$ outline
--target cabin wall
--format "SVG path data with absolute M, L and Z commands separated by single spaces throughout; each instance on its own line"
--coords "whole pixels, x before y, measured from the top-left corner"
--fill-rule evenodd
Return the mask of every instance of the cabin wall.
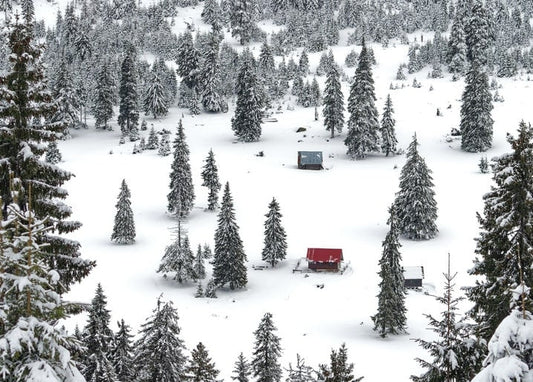
M 308 264 L 308 268 L 312 270 L 321 270 L 338 271 L 339 269 L 339 263 L 331 262 L 313 262 L 309 261 Z

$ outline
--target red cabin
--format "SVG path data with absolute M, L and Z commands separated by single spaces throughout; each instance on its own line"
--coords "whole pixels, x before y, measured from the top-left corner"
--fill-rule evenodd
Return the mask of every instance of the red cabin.
M 342 249 L 318 248 L 308 248 L 307 253 L 308 268 L 314 270 L 340 271 L 340 265 L 343 260 L 343 254 Z

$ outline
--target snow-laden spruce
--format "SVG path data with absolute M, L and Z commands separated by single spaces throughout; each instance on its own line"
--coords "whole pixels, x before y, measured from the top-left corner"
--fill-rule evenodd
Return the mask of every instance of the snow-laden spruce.
M 113 110 L 114 99 L 115 97 L 113 92 L 115 85 L 109 66 L 110 66 L 108 60 L 104 59 L 100 64 L 100 69 L 96 77 L 93 105 L 92 110 L 95 120 L 95 127 L 107 130 L 112 128 L 108 124 L 108 122 L 112 117 L 114 113 Z
M 254 376 L 257 382 L 280 382 L 282 375 L 282 371 L 279 363 L 279 359 L 282 353 L 282 349 L 280 343 L 280 338 L 274 332 L 278 329 L 274 326 L 271 313 L 266 313 L 261 320 L 257 329 L 254 333 L 255 341 L 251 365 Z
M 196 347 L 192 350 L 189 364 L 186 370 L 187 375 L 190 381 L 197 382 L 217 382 L 217 377 L 220 372 L 216 369 L 215 364 L 212 360 L 205 346 L 202 342 L 199 342 Z
M 135 63 L 132 52 L 128 51 L 122 61 L 119 94 L 120 99 L 118 121 L 123 137 L 130 135 L 132 128 L 138 124 L 139 116 L 138 107 L 137 76 L 135 67 Z
M 250 382 L 250 376 L 252 372 L 251 367 L 249 363 L 242 353 L 240 353 L 234 365 L 233 374 L 231 378 L 235 381 L 240 382 Z
M 296 362 L 294 366 L 290 363 L 288 369 L 286 369 L 287 373 L 287 382 L 313 382 L 317 381 L 317 372 L 311 367 L 306 364 L 304 358 L 297 354 L 296 357 Z
M 220 84 L 220 75 L 219 52 L 220 36 L 212 30 L 207 36 L 207 40 L 205 48 L 202 54 L 202 64 L 200 68 L 199 79 L 199 84 L 201 91 L 202 104 L 205 110 L 209 112 L 214 112 L 227 111 L 228 106 L 221 93 Z
M 380 130 L 381 136 L 381 151 L 385 153 L 386 157 L 390 154 L 395 154 L 398 142 L 396 137 L 395 128 L 395 121 L 393 115 L 394 111 L 392 101 L 389 93 L 386 100 L 382 117 Z
M 123 179 L 116 206 L 117 211 L 115 217 L 113 231 L 111 236 L 111 240 L 119 244 L 130 244 L 134 243 L 136 235 L 134 217 L 131 207 L 131 194 L 124 178 Z
M 323 101 L 323 110 L 324 124 L 326 128 L 331 134 L 332 139 L 336 130 L 339 134 L 341 132 L 344 124 L 344 97 L 341 89 L 339 69 L 334 61 L 328 64 L 328 69 L 326 82 L 324 90 Z
M 287 254 L 287 246 L 285 230 L 281 224 L 281 219 L 282 215 L 280 212 L 280 208 L 277 201 L 274 197 L 269 205 L 269 210 L 266 215 L 264 238 L 264 246 L 262 252 L 262 260 L 267 262 L 273 267 L 280 261 L 285 259 Z
M 217 208 L 218 204 L 218 193 L 221 187 L 218 175 L 218 170 L 212 149 L 210 149 L 201 173 L 202 179 L 203 181 L 202 186 L 208 187 L 208 210 L 213 211 Z
M 431 171 L 427 166 L 424 159 L 418 154 L 418 142 L 415 134 L 412 141 L 408 147 L 406 156 L 407 160 L 401 171 L 400 178 L 400 190 L 396 193 L 395 205 L 398 218 L 398 226 L 401 234 L 410 239 L 415 240 L 426 240 L 435 237 L 438 231 L 435 221 L 437 217 L 437 207 L 435 199 L 435 194 L 433 190 L 434 185 L 432 181 Z
M 358 382 L 364 378 L 362 377 L 355 378 L 353 374 L 354 364 L 348 362 L 348 350 L 344 342 L 338 351 L 332 349 L 330 356 L 330 365 L 324 364 L 319 364 L 318 380 L 326 382 Z
M 181 229 L 179 226 L 175 241 L 171 245 L 167 246 L 159 267 L 157 271 L 158 273 L 162 273 L 166 277 L 166 273 L 174 273 L 173 279 L 181 283 L 197 279 L 194 269 L 194 263 L 195 261 L 193 251 L 191 250 L 189 240 L 187 236 L 181 233 Z
M 117 322 L 118 330 L 114 337 L 112 346 L 110 356 L 115 372 L 116 376 L 119 381 L 129 381 L 134 379 L 134 368 L 133 359 L 134 355 L 133 340 L 133 336 L 131 333 L 131 327 L 125 323 L 124 319 Z
M 382 338 L 390 334 L 397 335 L 395 334 L 405 333 L 407 319 L 406 315 L 405 298 L 406 294 L 405 283 L 401 261 L 399 233 L 395 208 L 394 205 L 389 208 L 389 217 L 388 224 L 390 228 L 382 244 L 383 250 L 382 256 L 379 262 L 380 268 L 379 275 L 381 280 L 379 286 L 380 290 L 378 296 L 378 311 L 372 318 L 374 325 L 374 330 L 378 332 Z
M 152 114 L 155 119 L 162 116 L 166 115 L 168 113 L 169 103 L 168 97 L 163 85 L 162 80 L 159 73 L 153 68 L 150 79 L 144 97 L 143 105 L 144 107 L 144 113 L 147 115 Z
M 229 183 L 226 183 L 222 200 L 222 204 L 218 216 L 218 225 L 215 234 L 215 245 L 213 263 L 213 276 L 215 285 L 222 286 L 229 283 L 230 289 L 241 288 L 245 287 L 247 283 L 247 270 L 245 264 L 247 259 L 239 232 L 239 227 L 236 222 L 233 200 L 230 191 Z

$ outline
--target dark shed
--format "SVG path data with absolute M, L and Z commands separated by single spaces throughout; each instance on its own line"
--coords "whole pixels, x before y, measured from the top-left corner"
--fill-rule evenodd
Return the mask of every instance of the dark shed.
M 322 270 L 339 271 L 341 262 L 343 261 L 343 254 L 342 249 L 320 248 L 308 248 L 307 253 L 308 268 L 314 270 Z
M 321 151 L 298 151 L 298 169 L 310 169 L 319 170 L 323 169 L 322 162 L 323 164 L 323 157 Z
M 405 280 L 404 284 L 406 288 L 422 288 L 422 281 L 424 277 L 424 271 L 423 266 L 406 266 L 403 270 Z

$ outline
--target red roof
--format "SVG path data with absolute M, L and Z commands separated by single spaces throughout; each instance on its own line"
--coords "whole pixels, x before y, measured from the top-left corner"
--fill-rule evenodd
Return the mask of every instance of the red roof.
M 343 256 L 342 249 L 318 248 L 308 248 L 307 253 L 307 260 L 315 262 L 330 262 L 339 263 L 343 260 Z

